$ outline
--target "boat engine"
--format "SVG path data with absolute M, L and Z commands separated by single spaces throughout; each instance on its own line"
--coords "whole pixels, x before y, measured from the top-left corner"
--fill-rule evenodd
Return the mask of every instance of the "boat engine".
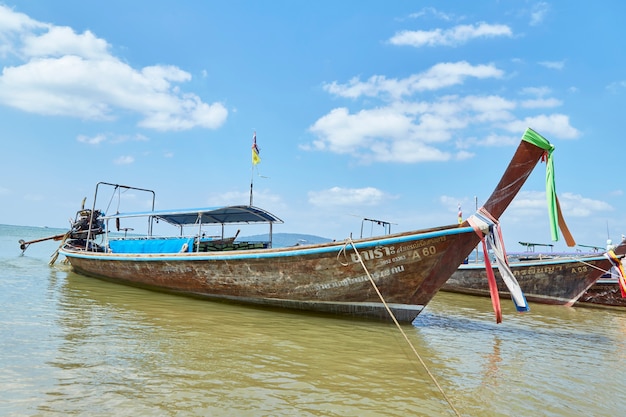
M 105 232 L 105 227 L 104 222 L 101 217 L 103 213 L 99 210 L 83 209 L 77 212 L 76 218 L 72 224 L 71 229 L 71 238 L 76 239 L 87 239 L 88 235 L 92 238 Z

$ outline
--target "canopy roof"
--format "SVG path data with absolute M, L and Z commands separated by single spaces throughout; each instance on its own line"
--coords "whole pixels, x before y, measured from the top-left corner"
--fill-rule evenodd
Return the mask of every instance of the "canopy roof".
M 155 219 L 162 220 L 171 224 L 181 226 L 203 224 L 235 224 L 258 223 L 284 223 L 281 219 L 266 211 L 257 207 L 251 206 L 224 206 L 207 208 L 170 210 L 140 212 L 120 213 L 103 216 L 103 219 L 129 218 L 132 217 L 151 217 Z

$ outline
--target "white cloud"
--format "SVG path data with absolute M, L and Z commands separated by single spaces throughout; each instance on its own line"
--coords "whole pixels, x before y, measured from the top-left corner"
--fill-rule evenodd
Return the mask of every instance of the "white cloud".
M 543 86 L 539 87 L 526 87 L 521 90 L 521 94 L 526 95 L 530 95 L 538 97 L 542 97 L 551 93 L 552 90 L 548 87 L 546 86 Z
M 128 135 L 122 134 L 124 135 L 110 135 L 110 142 L 115 144 L 127 142 L 131 141 L 138 142 L 145 142 L 149 141 L 149 138 L 144 135 L 137 133 L 139 134 Z
M 321 118 L 310 128 L 314 133 L 318 133 L 323 138 L 313 143 L 317 149 L 327 149 L 336 153 L 350 153 L 361 147 L 371 145 L 373 138 L 386 136 L 398 139 L 411 129 L 412 123 L 411 117 L 389 108 L 382 108 L 370 110 L 362 110 L 355 114 L 350 114 L 347 108 L 337 108 Z
M 512 119 L 513 117 L 511 113 L 517 106 L 515 102 L 496 95 L 490 95 L 488 96 L 468 96 L 461 98 L 457 98 L 462 106 L 459 110 L 462 114 L 464 113 L 474 115 L 473 119 L 475 123 L 482 123 L 493 122 Z
M 10 53 L 16 56 L 20 61 L 17 65 L 4 67 L 0 79 L 0 103 L 28 112 L 46 115 L 67 116 L 95 120 L 111 120 L 116 118 L 118 112 L 130 112 L 140 115 L 139 126 L 163 131 L 170 130 L 183 130 L 199 127 L 214 129 L 220 127 L 226 120 L 228 112 L 222 103 L 205 104 L 196 94 L 180 93 L 179 84 L 191 80 L 190 74 L 174 66 L 158 65 L 135 69 L 111 53 L 107 42 L 88 31 L 78 34 L 68 27 L 60 27 L 37 22 L 4 6 L 0 6 L 0 39 L 3 45 L 0 51 L 5 56 Z
M 459 160 L 465 160 L 473 158 L 476 154 L 474 153 L 462 150 L 462 151 L 457 152 L 454 156 L 454 159 Z
M 548 98 L 544 99 L 540 98 L 538 99 L 525 100 L 520 103 L 522 108 L 552 108 L 557 107 L 562 105 L 562 101 L 554 98 Z
M 5 57 L 10 54 L 15 56 L 19 51 L 16 47 L 16 43 L 19 39 L 22 33 L 26 33 L 37 30 L 46 29 L 50 26 L 34 20 L 22 13 L 15 12 L 11 9 L 3 5 L 0 5 L 0 57 Z
M 540 25 L 544 20 L 550 9 L 549 3 L 543 2 L 539 2 L 534 5 L 530 13 L 531 20 L 529 24 L 532 26 Z
M 557 107 L 562 105 L 562 101 L 554 98 L 545 97 L 553 92 L 549 87 L 543 86 L 541 87 L 529 87 L 523 88 L 520 92 L 521 95 L 530 96 L 534 96 L 533 98 L 524 100 L 520 102 L 521 107 L 526 108 L 550 108 Z
M 432 7 L 426 7 L 417 12 L 409 14 L 409 18 L 419 18 L 426 15 L 432 15 L 437 18 L 447 21 L 452 20 L 454 16 L 443 12 L 441 12 L 436 9 Z
M 609 92 L 613 93 L 617 93 L 621 91 L 625 88 L 626 88 L 626 80 L 621 80 L 623 81 L 618 81 L 610 83 L 606 88 Z
M 363 163 L 380 162 L 418 163 L 429 161 L 445 161 L 471 158 L 474 153 L 467 150 L 474 146 L 514 146 L 526 128 L 530 127 L 549 137 L 572 139 L 580 136 L 580 132 L 571 126 L 568 115 L 558 114 L 539 114 L 519 119 L 514 113 L 516 109 L 552 108 L 561 105 L 561 100 L 541 97 L 517 102 L 498 95 L 468 96 L 449 95 L 434 98 L 430 101 L 391 100 L 387 105 L 352 112 L 346 107 L 336 108 L 318 119 L 309 129 L 317 138 L 302 149 L 348 154 Z M 539 96 L 550 93 L 549 88 L 526 88 L 522 94 Z
M 88 59 L 110 59 L 109 46 L 105 40 L 97 38 L 92 32 L 86 31 L 82 34 L 76 34 L 70 27 L 49 26 L 48 31 L 40 35 L 32 32 L 24 32 L 23 43 L 21 50 L 21 55 L 25 58 L 36 58 L 61 57 L 69 55 L 78 56 Z
M 582 195 L 566 192 L 559 196 L 559 201 L 563 212 L 572 217 L 589 217 L 601 212 L 609 212 L 615 210 L 612 206 L 606 202 L 583 197 Z
M 389 96 L 396 99 L 405 96 L 414 94 L 423 91 L 430 91 L 461 84 L 469 77 L 481 79 L 490 78 L 501 78 L 504 73 L 493 65 L 472 65 L 465 61 L 450 63 L 438 63 L 423 73 L 415 74 L 403 79 L 388 79 L 384 76 L 374 75 L 363 83 L 358 77 L 353 78 L 346 84 L 340 84 L 335 81 L 324 85 L 324 89 L 334 95 L 350 98 L 358 98 L 362 96 L 376 97 L 381 96 Z
M 411 31 L 407 30 L 396 33 L 389 41 L 392 45 L 406 45 L 415 47 L 430 46 L 456 46 L 477 38 L 486 38 L 502 36 L 512 37 L 512 31 L 508 26 L 497 24 L 488 24 L 483 22 L 476 25 L 459 25 L 447 30 L 437 29 L 430 31 Z
M 123 165 L 132 164 L 134 161 L 134 157 L 130 156 L 121 156 L 115 160 L 114 163 L 114 164 L 119 165 Z
M 82 143 L 86 143 L 92 145 L 97 145 L 105 141 L 106 141 L 106 135 L 102 134 L 98 134 L 98 135 L 91 137 L 89 137 L 85 135 L 80 135 L 77 137 L 77 141 Z
M 389 198 L 394 198 L 387 195 L 382 191 L 372 187 L 354 189 L 334 187 L 326 190 L 316 191 L 310 191 L 308 195 L 310 203 L 316 206 L 371 206 L 376 205 Z
M 563 61 L 543 61 L 538 63 L 540 64 L 540 65 L 550 69 L 561 70 L 565 67 L 565 62 Z
M 336 108 L 316 121 L 309 129 L 316 137 L 309 149 L 350 155 L 364 162 L 389 162 L 416 163 L 430 161 L 446 161 L 452 158 L 461 159 L 470 157 L 473 153 L 465 152 L 454 154 L 448 142 L 464 129 L 475 127 L 480 128 L 505 125 L 516 121 L 511 111 L 516 107 L 516 103 L 498 96 L 444 96 L 430 102 L 410 102 L 398 101 L 383 107 L 361 110 L 353 114 L 346 108 Z M 469 143 L 491 146 L 502 145 L 501 142 L 489 142 L 482 140 Z M 460 149 L 464 149 L 468 146 L 456 145 Z
M 221 193 L 213 193 L 207 197 L 206 203 L 210 206 L 237 205 L 244 204 L 248 204 L 250 200 L 250 195 L 249 191 L 228 191 Z M 259 188 L 258 184 L 255 182 L 253 197 L 253 204 L 257 206 L 266 207 L 272 207 L 272 210 L 277 209 L 285 209 L 286 207 L 280 196 L 269 191 L 271 190 Z
M 512 132 L 523 132 L 528 127 L 539 132 L 544 136 L 553 136 L 562 139 L 574 139 L 580 136 L 580 132 L 569 124 L 569 116 L 561 114 L 553 114 L 551 115 L 541 115 L 532 117 L 528 117 L 522 120 L 517 120 L 506 125 L 505 128 Z
M 115 144 L 120 143 L 131 141 L 145 142 L 149 141 L 149 138 L 142 134 L 126 135 L 114 135 L 101 133 L 93 136 L 81 135 L 77 136 L 77 141 L 83 143 L 94 145 L 99 145 L 100 143 L 107 142 Z
M 568 217 L 587 218 L 603 213 L 614 211 L 613 207 L 605 201 L 596 200 L 582 196 L 582 195 L 569 192 L 565 192 L 558 195 L 559 202 L 566 221 Z M 522 190 L 511 204 L 511 210 L 521 217 L 533 218 L 547 212 L 546 194 L 542 191 L 526 191 Z
M 510 135 L 489 134 L 485 136 L 478 138 L 476 137 L 466 138 L 462 140 L 457 140 L 456 144 L 457 148 L 462 149 L 472 148 L 476 146 L 496 147 L 509 146 L 513 146 L 519 143 L 521 137 Z
M 249 193 L 241 191 L 231 191 L 218 194 L 213 194 L 208 197 L 207 203 L 212 206 L 225 205 L 231 205 L 242 204 L 245 202 L 249 202 Z

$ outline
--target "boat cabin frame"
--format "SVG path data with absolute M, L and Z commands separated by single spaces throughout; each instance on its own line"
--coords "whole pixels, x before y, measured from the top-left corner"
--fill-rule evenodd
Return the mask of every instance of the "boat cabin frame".
M 220 250 L 272 248 L 273 225 L 284 223 L 281 219 L 267 211 L 258 207 L 247 205 L 235 205 L 187 209 L 155 210 L 156 193 L 152 190 L 141 188 L 104 182 L 99 182 L 96 186 L 92 210 L 94 214 L 97 210 L 99 187 L 104 186 L 113 187 L 113 196 L 123 190 L 132 190 L 149 193 L 152 197 L 152 207 L 151 211 L 131 212 L 117 212 L 113 214 L 103 214 L 97 219 L 90 218 L 89 229 L 87 236 L 87 243 L 95 237 L 91 232 L 94 226 L 93 222 L 102 221 L 104 225 L 104 246 L 108 252 L 112 250 L 112 242 L 119 242 L 144 241 L 144 247 L 147 241 L 174 239 L 174 235 L 167 237 L 154 235 L 154 223 L 164 222 L 178 228 L 178 238 L 185 240 L 183 252 L 191 252 Z M 269 228 L 267 242 L 248 242 L 244 244 L 232 245 L 239 233 L 239 229 L 234 237 L 225 237 L 225 226 L 240 225 L 250 225 L 253 224 L 267 224 Z M 120 219 L 147 218 L 147 230 L 145 234 L 135 234 L 128 236 L 128 231 L 134 232 L 134 228 L 119 228 Z M 207 236 L 204 229 L 210 225 L 219 225 L 221 229 L 221 236 Z M 124 237 L 111 237 L 109 231 L 113 230 L 110 226 L 111 221 L 115 222 L 115 231 L 124 232 Z M 184 234 L 187 228 L 196 229 L 192 234 Z

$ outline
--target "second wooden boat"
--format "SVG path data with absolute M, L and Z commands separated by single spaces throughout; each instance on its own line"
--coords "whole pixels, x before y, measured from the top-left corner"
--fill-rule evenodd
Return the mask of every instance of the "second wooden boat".
M 527 260 L 509 261 L 509 266 L 525 296 L 528 301 L 539 303 L 572 306 L 604 275 L 612 269 L 613 263 L 606 254 L 581 256 L 576 254 L 566 255 L 549 255 L 544 257 L 535 256 Z M 487 273 L 484 263 L 467 263 L 461 265 L 442 287 L 442 291 L 453 292 L 490 297 L 490 291 L 487 279 Z M 493 266 L 500 296 L 510 296 L 507 288 L 502 280 L 497 266 Z M 626 242 L 622 241 L 613 251 L 619 257 L 623 257 L 626 253 Z

